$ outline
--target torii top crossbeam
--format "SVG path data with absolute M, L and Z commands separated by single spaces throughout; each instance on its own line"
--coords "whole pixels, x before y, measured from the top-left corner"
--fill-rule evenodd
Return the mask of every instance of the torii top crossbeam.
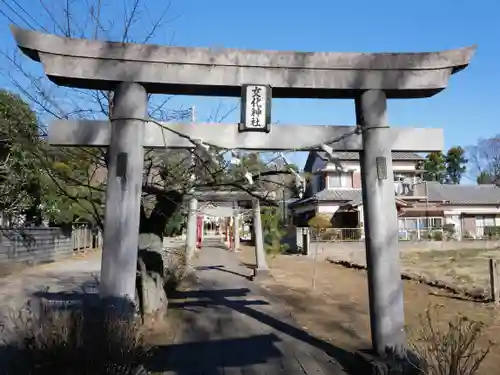
M 273 195 L 268 192 L 262 191 L 253 191 L 252 195 L 245 191 L 225 190 L 214 190 L 208 191 L 196 191 L 191 195 L 199 201 L 210 202 L 224 202 L 247 201 L 251 202 L 254 199 L 265 199 L 269 201 L 274 201 Z
M 244 191 L 237 191 L 213 190 L 211 191 L 198 191 L 193 193 L 192 196 L 194 197 L 200 202 L 199 207 L 200 212 L 213 216 L 232 216 L 237 212 L 244 212 L 251 208 L 251 204 L 252 200 L 264 198 L 268 203 L 276 200 L 268 192 L 262 191 L 256 191 L 252 192 L 252 195 Z M 208 207 L 206 206 L 211 203 L 215 203 L 215 207 Z
M 212 96 L 241 96 L 241 86 L 248 83 L 271 85 L 274 98 L 354 98 L 359 90 L 377 89 L 384 90 L 388 98 L 419 98 L 432 96 L 447 86 L 450 75 L 466 67 L 475 50 L 475 46 L 439 52 L 419 53 L 352 53 L 269 51 L 175 47 L 107 42 L 68 38 L 10 27 L 19 47 L 30 58 L 43 63 L 46 75 L 58 85 L 88 89 L 112 90 L 118 82 L 138 82 L 150 93 L 181 94 Z

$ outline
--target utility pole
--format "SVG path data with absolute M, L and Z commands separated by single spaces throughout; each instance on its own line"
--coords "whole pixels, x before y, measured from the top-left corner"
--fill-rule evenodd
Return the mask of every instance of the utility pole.
M 425 181 L 425 193 L 426 199 L 425 204 L 426 216 L 427 236 L 429 233 L 430 224 L 429 222 L 428 205 L 429 201 L 428 194 L 428 181 Z
M 192 172 L 190 177 L 190 181 L 189 192 L 194 196 L 190 197 L 187 224 L 187 242 L 186 240 L 187 255 L 188 261 L 192 257 L 195 251 L 197 240 L 197 217 L 198 203 L 194 195 L 194 185 L 196 180 L 195 169 L 196 163 L 193 150 L 191 154 L 191 164 Z M 191 108 L 191 121 L 193 125 L 195 121 L 195 108 L 193 105 Z
M 286 197 L 285 176 L 282 177 L 283 181 L 283 189 L 282 196 L 283 214 L 283 225 L 286 225 L 287 216 Z

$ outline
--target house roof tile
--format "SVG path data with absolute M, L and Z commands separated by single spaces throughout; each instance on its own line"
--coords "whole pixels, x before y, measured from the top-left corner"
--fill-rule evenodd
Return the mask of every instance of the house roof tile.
M 442 184 L 435 182 L 428 182 L 428 200 L 434 202 L 445 202 L 449 204 L 454 204 L 458 205 L 462 204 L 467 205 L 473 204 L 480 205 L 500 205 L 500 188 L 494 185 L 460 185 Z
M 315 194 L 316 200 L 321 201 L 327 201 L 331 200 L 342 201 L 350 201 L 354 200 L 361 199 L 361 189 L 343 189 L 335 188 L 333 189 L 325 189 Z
M 428 198 L 429 202 L 435 202 L 456 205 L 495 205 L 500 206 L 500 187 L 493 185 L 461 185 L 441 184 L 437 182 L 427 182 Z M 362 196 L 361 189 L 343 189 L 335 188 L 333 189 L 325 189 L 308 198 L 292 202 L 292 206 L 313 202 L 337 201 L 338 202 L 349 202 L 353 204 L 362 204 Z
M 336 188 L 332 189 L 325 189 L 321 191 L 316 193 L 311 197 L 296 201 L 291 203 L 292 206 L 304 204 L 310 202 L 335 201 L 342 201 L 346 202 L 355 201 L 360 201 L 362 198 L 361 189 L 343 189 Z
M 413 152 L 393 151 L 392 154 L 392 159 L 395 161 L 404 161 L 406 160 L 411 161 L 415 161 L 424 160 L 424 157 L 418 154 Z M 340 152 L 335 152 L 336 155 L 338 155 L 340 161 L 355 161 L 359 160 L 359 153 L 351 151 L 342 151 Z M 325 152 L 318 152 L 318 156 L 326 160 L 327 158 Z

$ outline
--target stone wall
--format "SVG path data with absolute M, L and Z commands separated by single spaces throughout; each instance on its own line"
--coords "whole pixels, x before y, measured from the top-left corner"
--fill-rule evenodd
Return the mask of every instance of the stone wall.
M 0 274 L 5 274 L 22 266 L 27 266 L 42 263 L 51 262 L 58 259 L 69 256 L 76 250 L 80 250 L 93 247 L 92 240 L 89 241 L 88 228 L 64 232 L 59 228 L 47 228 L 42 228 L 4 229 L 0 229 Z
M 500 241 L 480 240 L 465 240 L 461 241 L 399 241 L 399 250 L 403 252 L 412 251 L 430 251 L 466 249 L 476 249 L 480 250 L 487 249 L 495 249 L 500 248 Z M 318 247 L 318 259 L 323 260 L 329 258 L 337 260 L 353 261 L 363 259 L 364 263 L 365 251 L 365 245 L 364 241 L 348 242 L 318 242 L 312 241 L 310 247 L 310 254 L 314 254 Z

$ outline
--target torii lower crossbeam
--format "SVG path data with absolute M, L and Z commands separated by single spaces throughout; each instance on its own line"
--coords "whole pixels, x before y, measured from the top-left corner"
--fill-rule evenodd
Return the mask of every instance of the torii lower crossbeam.
M 294 125 L 273 125 L 270 133 L 251 132 L 239 133 L 237 124 L 217 124 L 209 123 L 185 124 L 169 122 L 165 122 L 160 125 L 154 122 L 145 122 L 144 135 L 142 145 L 146 148 L 194 148 L 193 144 L 188 138 L 202 140 L 207 144 L 213 144 L 219 147 L 229 149 L 276 151 L 293 150 L 319 150 L 318 145 L 328 143 L 354 131 L 356 127 L 350 126 Z M 50 144 L 57 146 L 75 146 L 108 147 L 111 137 L 110 121 L 58 120 L 50 124 L 48 136 Z M 384 133 L 384 141 L 387 147 L 393 151 L 410 151 L 427 152 L 442 150 L 444 142 L 443 129 L 421 128 L 389 128 Z M 362 135 L 356 133 L 330 145 L 335 151 L 363 151 Z

